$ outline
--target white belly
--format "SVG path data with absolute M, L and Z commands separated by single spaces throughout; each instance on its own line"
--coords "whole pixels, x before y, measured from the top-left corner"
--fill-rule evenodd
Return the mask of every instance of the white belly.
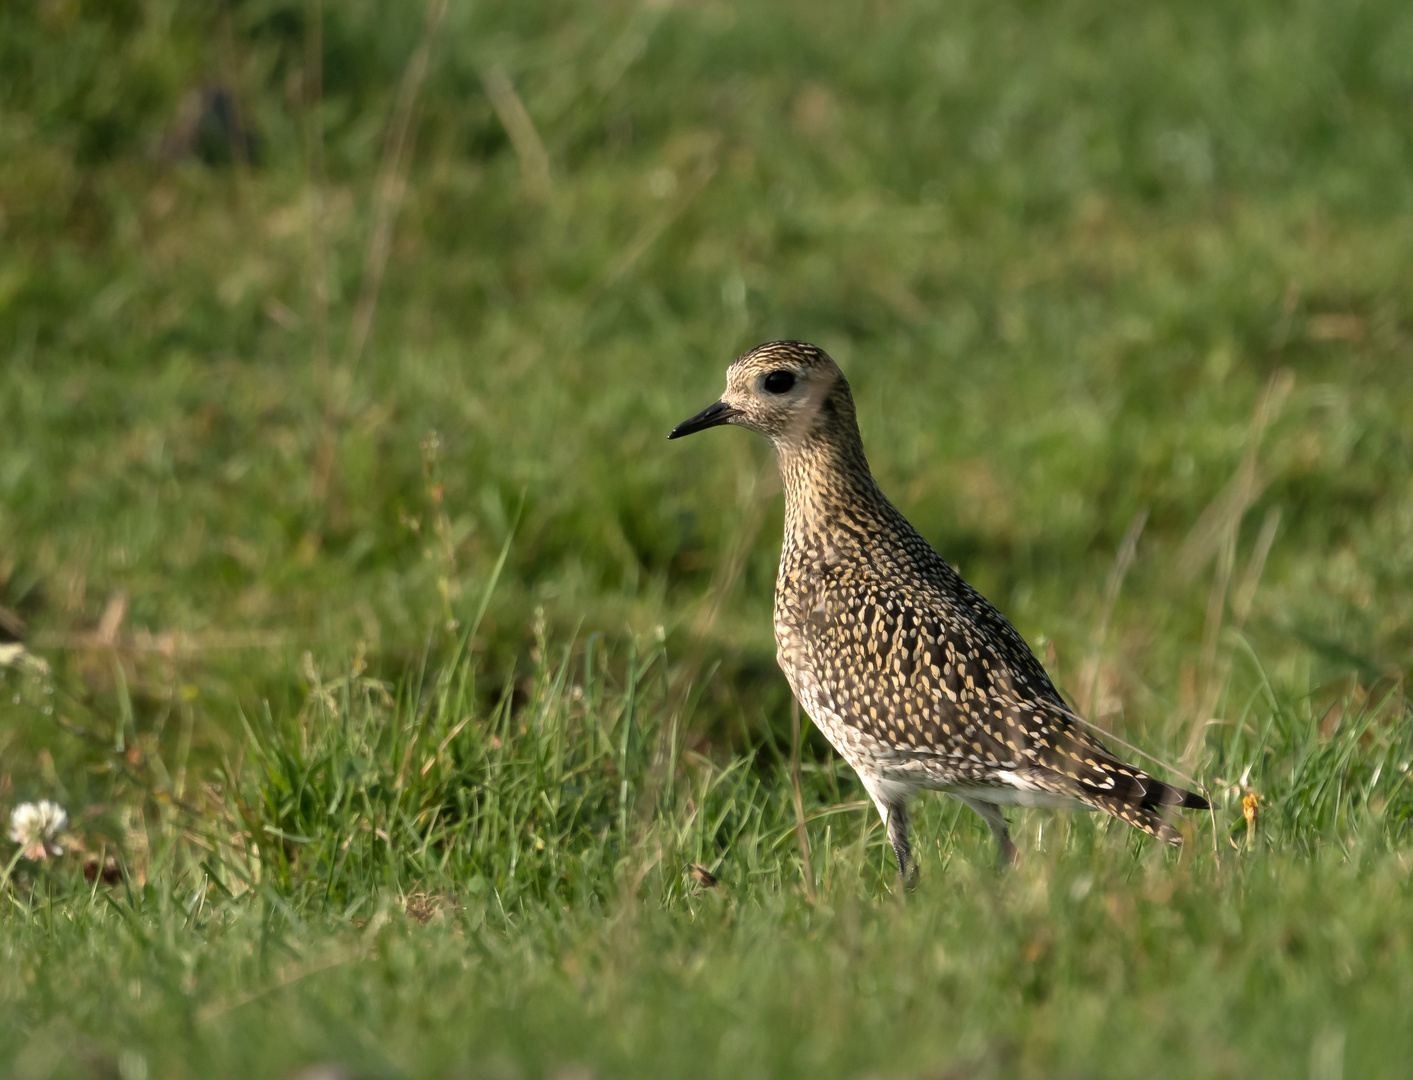
M 1076 810 L 1091 810 L 1095 808 L 1069 796 L 1022 786 L 1012 786 L 1016 781 L 1012 778 L 1010 783 L 991 785 L 969 784 L 951 784 L 934 788 L 960 798 L 974 799 L 996 805 L 1049 809 Z M 1007 780 L 1011 775 L 1003 772 L 1000 777 Z

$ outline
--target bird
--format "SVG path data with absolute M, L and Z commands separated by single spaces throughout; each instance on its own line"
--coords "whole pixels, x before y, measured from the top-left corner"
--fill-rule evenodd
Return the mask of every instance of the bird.
M 671 430 L 670 440 L 721 425 L 737 425 L 764 435 L 775 451 L 785 499 L 784 534 L 773 604 L 777 660 L 803 710 L 856 773 L 883 821 L 903 885 L 912 889 L 918 880 L 908 827 L 907 802 L 917 791 L 938 790 L 958 799 L 977 813 L 995 837 L 1002 868 L 1018 860 L 1003 807 L 1097 810 L 1172 845 L 1182 842 L 1167 813 L 1177 808 L 1207 809 L 1205 797 L 1159 780 L 1113 754 L 1066 702 L 1021 634 L 929 544 L 880 490 L 866 461 L 850 385 L 828 353 L 807 342 L 782 340 L 754 347 L 729 365 L 723 397 Z

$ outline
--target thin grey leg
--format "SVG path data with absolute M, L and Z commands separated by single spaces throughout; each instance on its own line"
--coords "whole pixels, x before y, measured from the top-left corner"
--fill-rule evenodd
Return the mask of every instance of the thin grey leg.
M 889 840 L 894 850 L 899 870 L 899 878 L 904 887 L 909 890 L 915 888 L 918 880 L 918 867 L 913 857 L 908 832 L 908 820 L 905 802 L 897 801 L 889 804 L 886 820 Z
M 999 868 L 1003 870 L 1016 863 L 1018 859 L 1017 849 L 1009 837 L 1008 824 L 999 806 L 976 798 L 959 796 L 960 799 L 983 819 L 990 829 L 997 842 L 999 850 Z
M 915 888 L 918 878 L 918 870 L 913 858 L 908 833 L 908 818 L 906 808 L 906 789 L 861 775 L 862 780 L 876 807 L 884 824 L 898 864 L 900 881 L 906 889 Z

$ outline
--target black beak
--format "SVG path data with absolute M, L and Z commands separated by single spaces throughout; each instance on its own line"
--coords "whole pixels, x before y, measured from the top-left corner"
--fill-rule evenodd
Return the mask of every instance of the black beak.
M 718 401 L 689 419 L 681 423 L 670 432 L 668 439 L 674 439 L 729 422 L 732 417 L 738 416 L 740 411 L 722 401 Z

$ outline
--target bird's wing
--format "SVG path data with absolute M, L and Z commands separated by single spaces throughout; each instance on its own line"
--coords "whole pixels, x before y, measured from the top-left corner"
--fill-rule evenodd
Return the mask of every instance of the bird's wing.
M 1149 832 L 1171 840 L 1171 832 L 1154 813 L 1163 806 L 1204 806 L 1199 798 L 1162 782 L 1117 758 L 1071 711 L 1021 637 L 1004 617 L 973 589 L 948 589 L 948 595 L 916 590 L 905 594 L 879 579 L 855 579 L 847 589 L 822 588 L 805 637 L 812 667 L 830 691 L 836 709 L 871 737 L 905 755 L 944 759 L 971 769 L 1008 771 L 1031 787 L 1075 798 L 1107 811 Z

